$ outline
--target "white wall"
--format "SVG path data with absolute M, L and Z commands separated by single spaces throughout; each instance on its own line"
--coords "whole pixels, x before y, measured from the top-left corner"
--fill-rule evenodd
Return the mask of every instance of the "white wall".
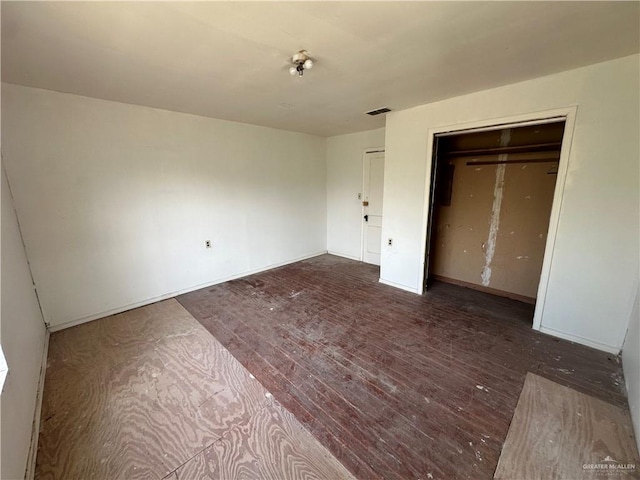
M 0 399 L 1 435 L 1 456 L 0 479 L 22 479 L 25 475 L 32 431 L 40 373 L 45 348 L 46 330 L 38 305 L 21 239 L 10 193 L 3 167 L 1 183 L 1 295 L 2 299 L 0 331 L 0 340 L 8 363 L 9 371 Z
M 158 298 L 326 251 L 326 193 L 325 138 L 25 87 L 2 84 L 2 127 L 4 160 L 14 192 L 16 206 L 46 321 L 55 327 L 84 319 L 95 318 Z M 212 240 L 212 249 L 204 249 L 204 240 Z
M 395 238 L 393 247 L 383 246 L 381 280 L 412 290 L 420 290 L 419 279 L 423 263 L 421 256 L 423 219 L 426 195 L 425 180 L 431 162 L 427 154 L 427 129 L 476 121 L 524 114 L 576 105 L 578 110 L 550 275 L 542 326 L 543 331 L 617 353 L 622 346 L 628 321 L 627 307 L 638 277 L 639 185 L 640 128 L 639 113 L 639 55 L 620 59 L 388 114 L 386 126 L 386 157 L 383 238 Z
M 330 137 L 327 140 L 327 249 L 331 253 L 359 260 L 361 255 L 362 201 L 357 198 L 358 193 L 362 193 L 363 185 L 363 157 L 366 149 L 384 147 L 384 128 L 357 133 Z
M 632 311 L 622 353 L 622 357 L 624 373 L 627 388 L 629 405 L 634 427 L 636 441 L 640 451 L 640 287 L 636 292 L 634 305 Z

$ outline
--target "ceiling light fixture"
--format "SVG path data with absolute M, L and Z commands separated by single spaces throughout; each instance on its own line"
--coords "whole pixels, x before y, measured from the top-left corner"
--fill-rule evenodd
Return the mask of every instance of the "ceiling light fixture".
M 314 64 L 307 51 L 305 50 L 301 50 L 292 56 L 291 61 L 295 66 L 290 67 L 289 72 L 292 76 L 297 74 L 300 77 L 302 77 L 305 70 L 308 70 L 312 68 Z

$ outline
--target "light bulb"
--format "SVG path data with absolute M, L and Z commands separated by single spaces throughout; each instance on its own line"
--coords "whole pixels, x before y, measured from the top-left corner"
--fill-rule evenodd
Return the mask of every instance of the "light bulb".
M 297 72 L 296 67 L 292 66 L 293 67 L 290 67 L 289 71 L 290 75 L 294 76 L 295 74 L 296 76 Z
M 307 59 L 304 63 L 304 68 L 307 69 L 311 69 L 313 66 L 313 61 L 311 59 Z

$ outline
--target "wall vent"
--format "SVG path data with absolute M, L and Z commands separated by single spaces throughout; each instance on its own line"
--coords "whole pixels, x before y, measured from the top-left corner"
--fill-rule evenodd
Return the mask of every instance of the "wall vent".
M 373 110 L 366 112 L 367 115 L 374 116 L 389 112 L 392 110 L 386 107 L 382 107 L 384 108 L 381 108 Z

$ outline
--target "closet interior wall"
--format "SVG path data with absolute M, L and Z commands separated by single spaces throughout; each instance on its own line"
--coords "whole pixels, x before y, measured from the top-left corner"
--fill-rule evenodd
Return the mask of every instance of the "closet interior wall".
M 539 283 L 556 180 L 564 122 L 444 136 L 438 138 L 432 235 L 429 269 L 429 278 L 454 283 L 535 304 Z

